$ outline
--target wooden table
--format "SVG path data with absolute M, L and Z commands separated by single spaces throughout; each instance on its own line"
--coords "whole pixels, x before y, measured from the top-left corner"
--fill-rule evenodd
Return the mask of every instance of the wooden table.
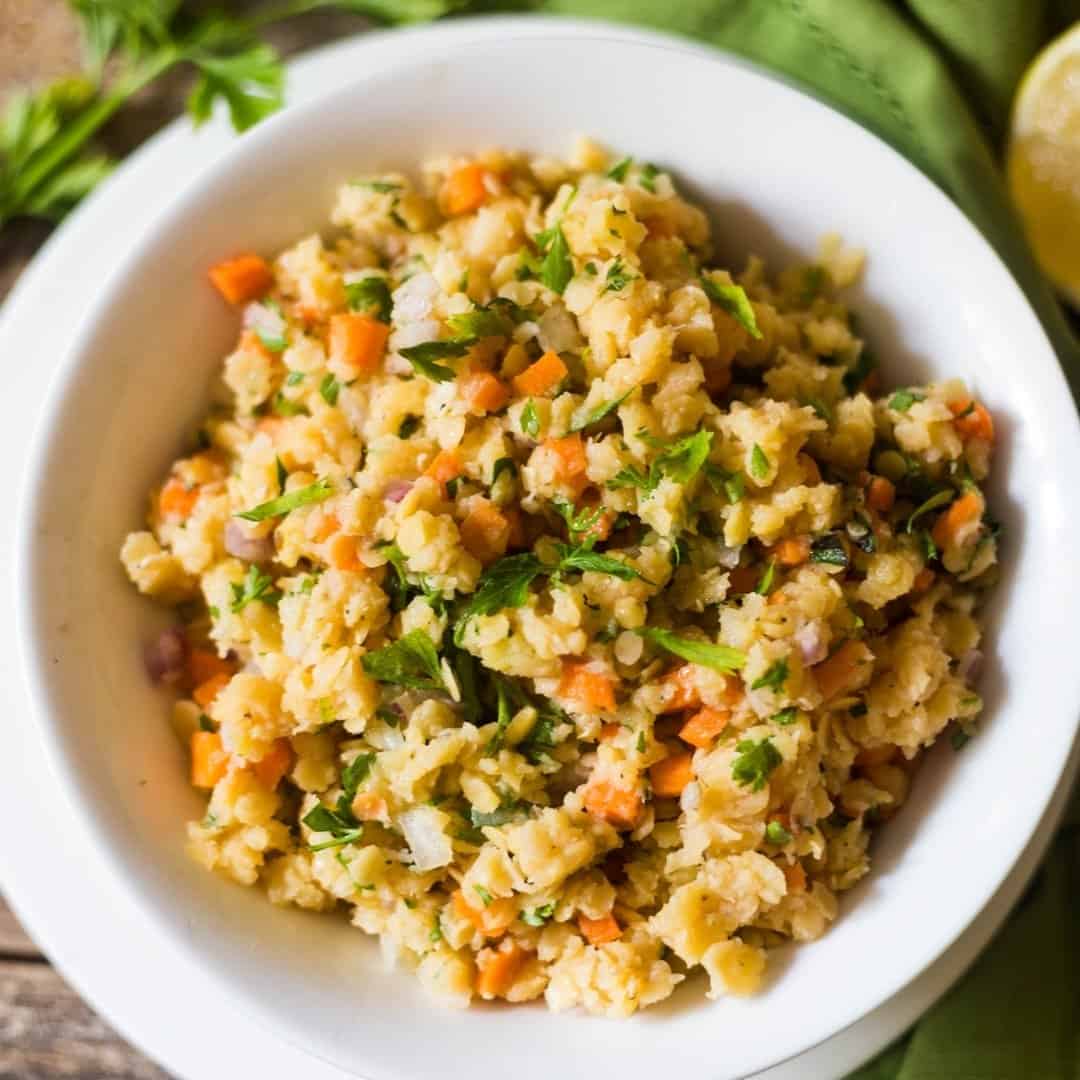
M 126 1080 L 162 1080 L 168 1075 L 127 1044 L 72 991 L 27 936 L 0 897 L 0 1080 L 100 1080 L 117 1077 Z M 0 106 L 15 89 L 40 84 L 78 68 L 81 43 L 78 28 L 64 0 L 0 0 Z M 166 79 L 110 124 L 101 140 L 112 153 L 120 157 L 179 112 L 186 93 L 184 76 Z M 368 27 L 369 23 L 359 17 L 323 12 L 274 29 L 268 36 L 285 55 Z M 36 222 L 18 222 L 5 228 L 0 243 L 0 302 L 51 230 Z M 219 4 L 237 11 L 244 3 Z

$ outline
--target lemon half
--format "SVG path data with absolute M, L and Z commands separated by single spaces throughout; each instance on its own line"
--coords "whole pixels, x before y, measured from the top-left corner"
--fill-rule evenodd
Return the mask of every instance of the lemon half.
M 1080 21 L 1038 54 L 1019 85 L 1013 109 L 1007 158 L 1008 186 L 1037 258 L 1044 271 L 1072 304 L 1080 308 Z

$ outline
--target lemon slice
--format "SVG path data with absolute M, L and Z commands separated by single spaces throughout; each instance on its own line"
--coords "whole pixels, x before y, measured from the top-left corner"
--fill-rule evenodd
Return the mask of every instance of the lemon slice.
M 1007 159 L 1008 186 L 1037 258 L 1044 271 L 1072 304 L 1080 308 L 1080 22 L 1041 51 L 1024 75 L 1014 103 Z

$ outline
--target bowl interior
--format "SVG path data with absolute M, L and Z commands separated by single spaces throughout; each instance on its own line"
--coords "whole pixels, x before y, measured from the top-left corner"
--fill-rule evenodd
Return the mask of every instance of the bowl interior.
M 57 767 L 103 855 L 175 938 L 199 956 L 209 976 L 229 983 L 237 1003 L 313 1053 L 357 1074 L 380 1078 L 444 1075 L 451 1059 L 480 1076 L 512 1059 L 521 1080 L 591 1074 L 617 1060 L 634 1077 L 680 1068 L 689 1076 L 744 1076 L 820 1041 L 874 1008 L 931 962 L 981 909 L 1019 854 L 1049 799 L 1075 734 L 1080 681 L 1065 626 L 1080 584 L 1067 559 L 1075 516 L 1068 483 L 1080 464 L 1076 413 L 1047 341 L 1013 281 L 972 227 L 940 192 L 882 144 L 832 111 L 739 63 L 677 47 L 552 35 L 474 45 L 364 81 L 263 125 L 178 200 L 103 288 L 101 303 L 57 377 L 35 447 L 29 498 L 20 521 L 23 643 L 38 718 Z M 755 999 L 705 1003 L 697 986 L 618 1028 L 579 1016 L 555 1016 L 538 1007 L 447 1012 L 427 1001 L 407 974 L 384 972 L 377 947 L 342 921 L 272 908 L 262 895 L 209 876 L 182 855 L 184 822 L 202 812 L 167 720 L 167 703 L 144 680 L 139 647 L 164 619 L 128 585 L 116 558 L 122 537 L 142 522 L 146 492 L 181 449 L 206 405 L 207 383 L 235 335 L 237 321 L 206 285 L 205 267 L 236 250 L 274 251 L 325 225 L 336 186 L 359 171 L 410 167 L 429 154 L 495 145 L 564 154 L 574 132 L 587 132 L 621 153 L 661 163 L 713 212 L 718 251 L 738 265 L 753 251 L 774 262 L 813 251 L 822 232 L 837 231 L 869 251 L 868 271 L 851 299 L 893 382 L 956 374 L 967 379 L 992 409 L 1001 435 L 991 505 L 1005 527 L 1003 581 L 989 609 L 986 729 L 959 755 L 941 746 L 921 773 L 911 802 L 876 845 L 874 873 L 845 901 L 843 915 L 823 940 L 780 956 L 767 990 Z

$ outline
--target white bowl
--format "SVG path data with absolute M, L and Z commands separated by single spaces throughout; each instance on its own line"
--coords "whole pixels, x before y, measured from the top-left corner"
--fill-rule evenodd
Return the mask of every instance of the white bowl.
M 792 1056 L 856 1021 L 913 979 L 971 923 L 1011 868 L 1054 790 L 1076 732 L 1080 685 L 1071 629 L 1080 583 L 1070 560 L 1077 523 L 1071 482 L 1080 472 L 1080 434 L 1071 398 L 1043 332 L 1006 269 L 959 211 L 918 172 L 865 131 L 803 95 L 741 64 L 678 47 L 553 35 L 479 43 L 356 84 L 264 124 L 174 202 L 105 285 L 97 307 L 58 373 L 34 446 L 18 541 L 21 641 L 36 716 L 58 774 L 90 827 L 99 853 L 173 941 L 189 951 L 242 1008 L 308 1051 L 357 1074 L 379 1079 L 489 1074 L 512 1068 L 519 1080 L 592 1075 L 741 1077 Z M 853 301 L 892 381 L 965 376 L 993 411 L 1001 435 L 990 504 L 1005 524 L 1004 577 L 990 608 L 986 727 L 961 755 L 941 746 L 921 772 L 911 802 L 874 847 L 874 872 L 846 898 L 840 920 L 821 941 L 775 956 L 770 986 L 758 998 L 707 1003 L 698 985 L 681 990 L 667 1005 L 620 1024 L 520 1007 L 448 1012 L 427 1001 L 408 974 L 385 974 L 374 943 L 339 920 L 272 908 L 258 892 L 229 886 L 183 856 L 183 822 L 201 812 L 160 698 L 142 676 L 139 646 L 162 619 L 126 582 L 116 558 L 123 535 L 142 520 L 146 489 L 160 477 L 204 408 L 206 384 L 236 331 L 236 320 L 206 286 L 205 267 L 237 249 L 274 250 L 325 224 L 336 185 L 359 171 L 408 166 L 431 153 L 497 144 L 560 153 L 577 130 L 671 169 L 684 189 L 713 208 L 719 250 L 737 261 L 753 250 L 775 261 L 813 249 L 820 233 L 835 229 L 869 250 L 869 270 Z

